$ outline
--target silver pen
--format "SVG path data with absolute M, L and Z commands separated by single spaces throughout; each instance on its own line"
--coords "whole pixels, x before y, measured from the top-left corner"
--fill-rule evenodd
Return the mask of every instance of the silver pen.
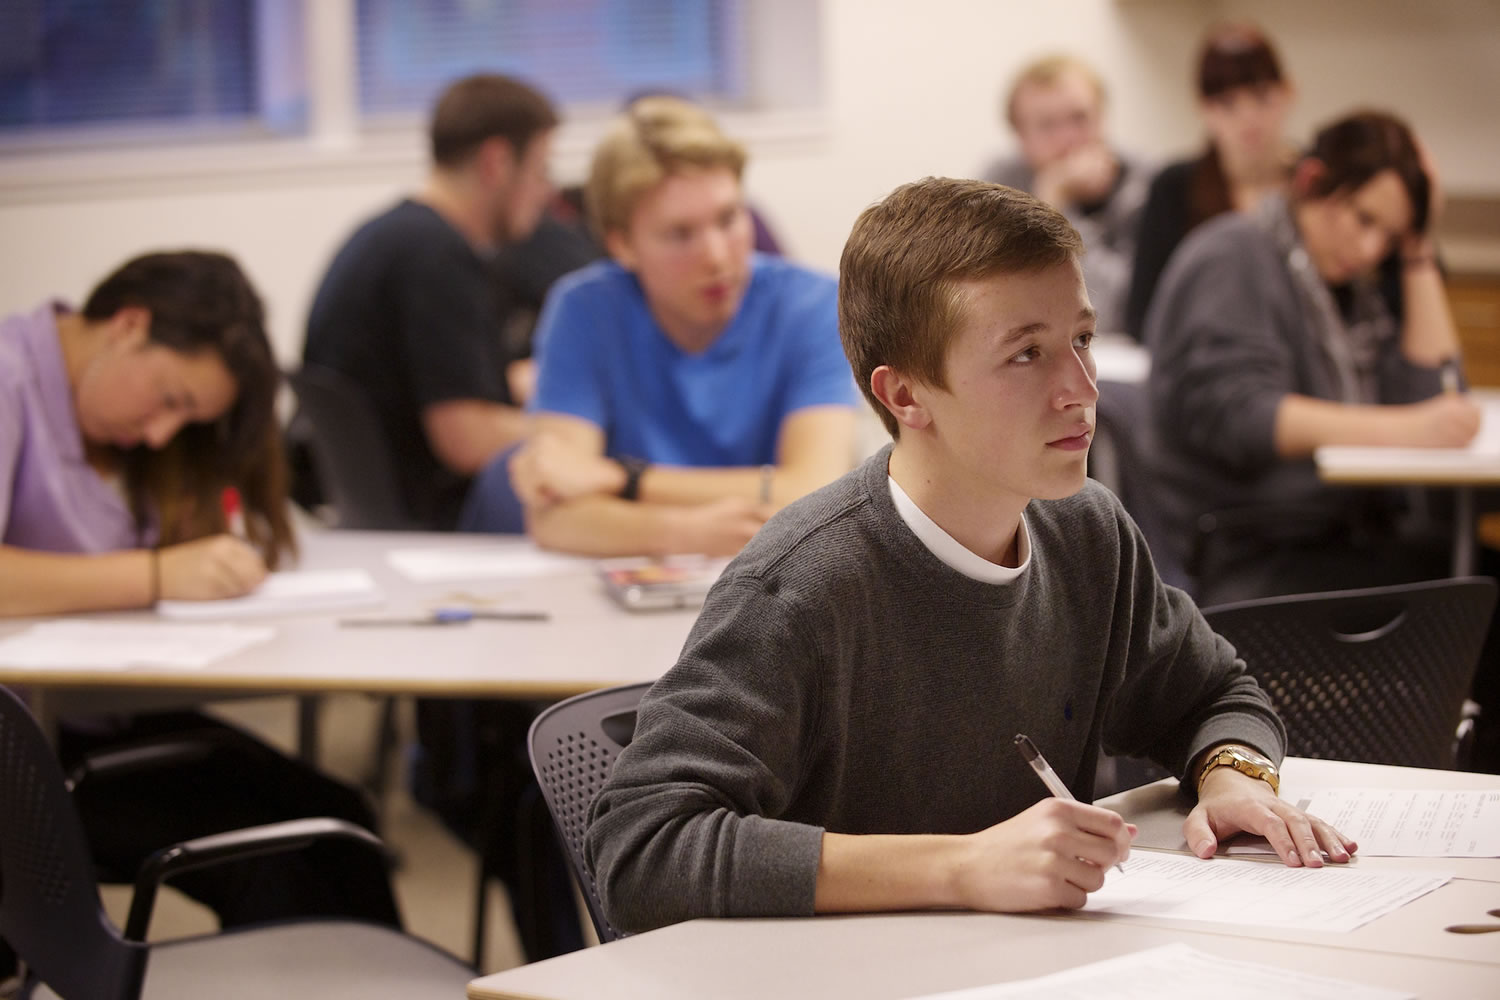
M 1022 755 L 1054 797 L 1070 801 L 1077 801 L 1075 797 L 1029 738 L 1023 734 L 1017 734 L 1013 741 Z M 1118 862 L 1115 866 L 1118 871 L 1124 873 L 1123 864 Z

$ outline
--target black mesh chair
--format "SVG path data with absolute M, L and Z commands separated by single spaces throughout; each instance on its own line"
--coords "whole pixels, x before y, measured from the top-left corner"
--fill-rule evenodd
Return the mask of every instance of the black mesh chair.
M 358 384 L 337 370 L 309 363 L 287 377 L 298 400 L 298 409 L 288 435 L 305 436 L 310 446 L 320 489 L 337 514 L 337 527 L 345 529 L 397 530 L 418 528 L 402 496 L 393 458 L 373 402 Z
M 608 777 L 618 753 L 633 739 L 638 702 L 650 686 L 649 682 L 586 693 L 553 705 L 536 718 L 528 734 L 531 761 L 548 808 L 563 841 L 600 941 L 610 942 L 623 936 L 606 919 L 595 883 L 584 862 L 583 843 L 590 804 Z
M 1207 608 L 1202 612 L 1211 626 L 1232 643 L 1273 702 L 1288 729 L 1288 752 L 1297 756 L 1434 768 L 1455 766 L 1455 737 L 1496 600 L 1496 583 L 1490 579 L 1471 576 L 1376 588 L 1256 599 Z
M 27 968 L 22 997 L 73 1000 L 125 1000 L 211 996 L 225 1000 L 288 996 L 335 998 L 458 998 L 473 975 L 472 969 L 426 943 L 385 926 L 351 920 L 299 920 L 247 926 L 218 934 L 147 944 L 145 939 L 158 886 L 176 873 L 249 856 L 297 849 L 319 839 L 349 838 L 383 851 L 378 839 L 361 828 L 332 819 L 297 820 L 218 835 L 165 847 L 143 864 L 123 934 L 103 911 L 84 833 L 63 774 L 39 726 L 13 693 L 0 687 L 0 934 Z

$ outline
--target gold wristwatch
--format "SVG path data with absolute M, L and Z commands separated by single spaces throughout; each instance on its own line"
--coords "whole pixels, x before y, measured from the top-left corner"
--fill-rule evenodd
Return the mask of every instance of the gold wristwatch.
M 1253 749 L 1243 745 L 1227 744 L 1219 747 L 1206 758 L 1197 775 L 1196 788 L 1200 795 L 1203 783 L 1209 773 L 1218 767 L 1227 766 L 1251 777 L 1266 781 L 1274 793 L 1279 795 L 1279 774 L 1273 762 Z

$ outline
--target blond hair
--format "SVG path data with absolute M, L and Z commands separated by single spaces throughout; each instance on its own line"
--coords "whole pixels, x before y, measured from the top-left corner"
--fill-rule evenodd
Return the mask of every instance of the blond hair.
M 584 193 L 590 223 L 601 237 L 610 232 L 625 230 L 641 197 L 671 174 L 686 168 L 728 168 L 738 178 L 742 176 L 746 155 L 744 147 L 722 134 L 713 118 L 701 108 L 677 97 L 653 96 L 636 100 L 610 129 L 595 152 Z
M 1023 88 L 1030 85 L 1045 87 L 1054 85 L 1069 72 L 1076 72 L 1092 86 L 1101 109 L 1106 100 L 1106 90 L 1102 80 L 1092 67 L 1073 56 L 1061 53 L 1041 57 L 1027 65 L 1016 75 L 1006 93 L 1003 107 L 1004 119 L 1016 129 L 1016 108 L 1018 96 Z
M 873 370 L 882 364 L 935 388 L 946 389 L 944 366 L 950 342 L 965 318 L 959 282 L 1009 273 L 1032 272 L 1078 259 L 1085 250 L 1080 235 L 1060 213 L 1029 194 L 1005 186 L 979 181 L 929 177 L 900 187 L 859 215 L 841 256 L 838 292 L 839 329 L 845 352 L 866 397 L 893 437 L 900 436 L 897 420 L 873 394 L 870 383 Z

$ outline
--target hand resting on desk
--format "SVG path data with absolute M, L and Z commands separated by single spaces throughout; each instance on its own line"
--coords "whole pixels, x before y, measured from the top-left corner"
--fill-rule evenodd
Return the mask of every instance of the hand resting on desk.
M 1266 782 L 1226 767 L 1218 767 L 1204 779 L 1198 803 L 1183 822 L 1183 834 L 1191 850 L 1205 860 L 1215 853 L 1220 841 L 1243 831 L 1264 836 L 1285 864 L 1292 867 L 1322 867 L 1324 852 L 1335 863 L 1347 863 L 1358 845 L 1326 822 L 1302 811 L 1278 797 Z

